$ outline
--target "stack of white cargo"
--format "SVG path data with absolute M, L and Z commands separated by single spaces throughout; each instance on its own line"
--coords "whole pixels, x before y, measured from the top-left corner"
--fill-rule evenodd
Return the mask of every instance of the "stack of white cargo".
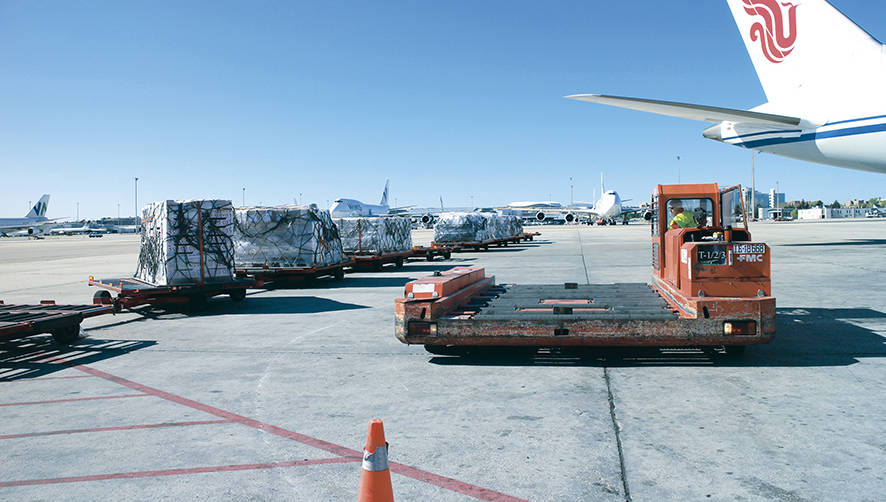
M 456 243 L 481 242 L 492 239 L 492 234 L 489 228 L 489 223 L 490 219 L 484 216 L 484 214 L 476 212 L 466 213 L 460 212 L 442 213 L 434 227 L 434 242 L 439 243 Z
M 307 206 L 245 207 L 235 209 L 234 236 L 235 259 L 237 268 L 269 267 L 274 268 L 313 268 L 335 265 L 343 261 L 342 244 L 338 230 L 331 218 L 328 210 L 320 210 L 314 204 Z
M 346 254 L 359 255 L 382 255 L 412 250 L 411 222 L 408 217 L 398 216 L 384 216 L 377 217 L 341 218 L 336 221 L 341 237 L 343 249 Z
M 166 200 L 147 205 L 142 209 L 141 242 L 136 278 L 154 285 L 188 285 L 231 281 L 233 277 L 234 254 L 232 241 L 233 209 L 230 200 L 190 200 L 182 201 Z

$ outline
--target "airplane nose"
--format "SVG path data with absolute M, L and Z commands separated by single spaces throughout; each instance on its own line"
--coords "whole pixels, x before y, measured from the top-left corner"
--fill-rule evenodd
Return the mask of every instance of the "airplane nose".
M 718 141 L 722 141 L 721 124 L 716 124 L 706 129 L 701 134 L 706 138 Z

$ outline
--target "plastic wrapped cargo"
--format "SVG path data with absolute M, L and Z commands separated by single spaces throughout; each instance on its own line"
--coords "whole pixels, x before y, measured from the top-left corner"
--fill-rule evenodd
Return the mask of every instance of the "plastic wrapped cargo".
M 397 216 L 342 218 L 336 220 L 341 237 L 343 249 L 345 253 L 357 255 L 379 255 L 410 250 L 412 249 L 411 223 L 409 217 Z
M 234 254 L 232 237 L 233 225 L 233 208 L 230 200 L 187 200 L 183 201 L 167 200 L 149 204 L 142 209 L 141 244 L 135 278 L 156 285 L 185 285 L 231 281 L 233 277 Z
M 440 243 L 482 242 L 493 238 L 489 228 L 490 219 L 485 216 L 481 213 L 475 212 L 466 213 L 462 212 L 442 213 L 434 227 L 434 242 Z
M 342 245 L 337 226 L 333 223 L 328 210 L 319 210 L 316 205 L 306 206 L 289 206 L 268 207 L 245 207 L 235 209 L 234 230 L 234 239 L 235 261 L 237 268 L 263 267 L 288 268 L 313 268 L 334 265 L 343 262 Z

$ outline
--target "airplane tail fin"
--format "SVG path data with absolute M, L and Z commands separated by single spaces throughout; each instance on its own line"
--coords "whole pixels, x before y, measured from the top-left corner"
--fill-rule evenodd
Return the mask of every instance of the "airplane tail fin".
M 884 46 L 825 0 L 727 0 L 769 103 L 792 105 L 813 105 L 819 110 L 835 101 L 855 101 L 867 98 L 879 99 L 886 72 L 881 55 Z
M 47 209 L 50 196 L 49 194 L 44 194 L 39 200 L 31 209 L 24 218 L 29 218 L 44 217 Z
M 388 204 L 389 184 L 389 178 L 386 182 L 385 186 L 381 200 L 380 205 L 385 206 L 389 205 Z

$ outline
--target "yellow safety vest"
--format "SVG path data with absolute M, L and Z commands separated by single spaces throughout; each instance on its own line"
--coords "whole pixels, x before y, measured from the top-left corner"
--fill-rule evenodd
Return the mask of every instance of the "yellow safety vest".
M 669 226 L 669 227 L 673 227 L 674 223 L 680 228 L 691 228 L 698 227 L 698 224 L 694 217 L 693 213 L 689 211 L 684 210 L 673 217 Z

